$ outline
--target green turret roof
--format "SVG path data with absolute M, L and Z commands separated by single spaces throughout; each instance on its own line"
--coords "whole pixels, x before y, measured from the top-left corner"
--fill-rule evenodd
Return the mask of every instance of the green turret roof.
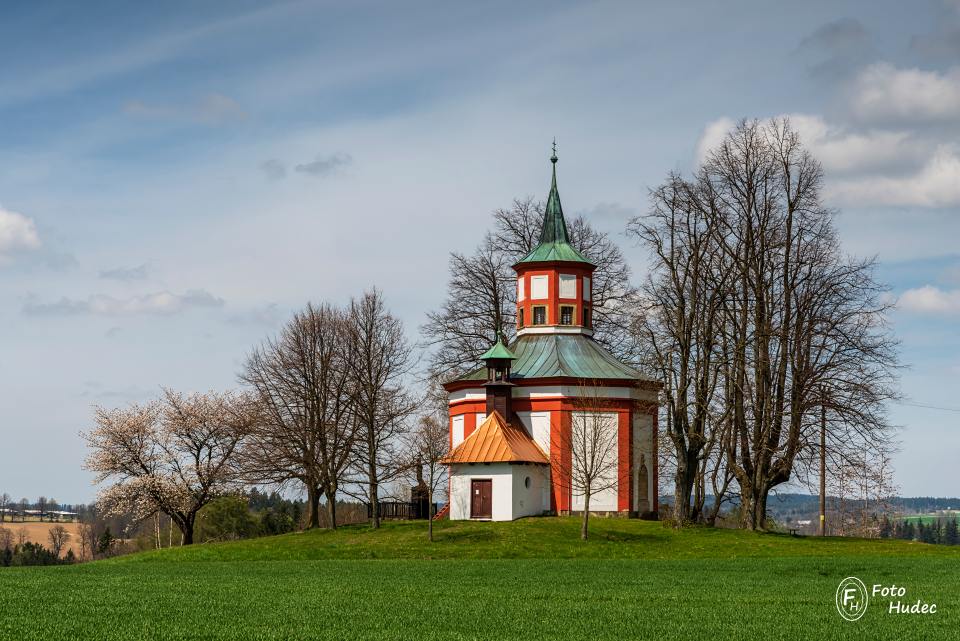
M 498 338 L 496 344 L 492 347 L 480 357 L 480 360 L 497 359 L 506 359 L 515 360 L 516 356 L 507 348 L 503 341 L 502 334 L 498 334 Z
M 553 166 L 551 186 L 546 205 L 543 225 L 539 245 L 517 263 L 556 261 L 592 263 L 571 245 L 558 191 L 556 173 L 556 164 L 558 160 L 554 143 L 554 152 L 550 159 Z

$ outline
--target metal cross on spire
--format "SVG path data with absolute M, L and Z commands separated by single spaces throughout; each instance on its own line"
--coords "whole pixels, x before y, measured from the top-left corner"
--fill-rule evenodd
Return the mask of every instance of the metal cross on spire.
M 552 163 L 556 163 L 558 159 L 556 152 L 556 138 L 554 137 L 552 145 L 552 155 L 550 159 Z

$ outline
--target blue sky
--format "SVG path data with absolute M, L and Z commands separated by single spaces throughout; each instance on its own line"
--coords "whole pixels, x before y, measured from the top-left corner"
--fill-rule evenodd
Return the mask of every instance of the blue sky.
M 876 257 L 901 306 L 892 318 L 903 345 L 903 390 L 913 404 L 960 408 L 960 3 L 932 2 L 682 3 L 323 3 L 317 2 L 9 3 L 0 22 L 0 386 L 0 492 L 81 502 L 94 497 L 78 432 L 89 427 L 92 404 L 116 405 L 149 398 L 162 384 L 189 391 L 232 387 L 245 354 L 307 300 L 343 301 L 373 284 L 382 288 L 411 334 L 443 296 L 448 251 L 470 251 L 489 225 L 489 212 L 525 195 L 546 195 L 550 141 L 557 136 L 564 206 L 612 233 L 621 234 L 626 217 L 645 211 L 647 191 L 672 170 L 689 171 L 705 149 L 737 118 L 789 115 L 827 171 L 826 201 L 836 209 L 846 250 Z M 898 485 L 906 495 L 960 495 L 953 468 L 960 448 L 960 413 L 898 404 L 890 414 L 903 428 L 895 462 Z M 644 254 L 626 245 L 638 280 L 644 272 Z

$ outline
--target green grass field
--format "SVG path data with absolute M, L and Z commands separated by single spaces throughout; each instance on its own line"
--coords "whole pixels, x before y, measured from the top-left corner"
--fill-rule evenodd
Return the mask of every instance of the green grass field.
M 938 520 L 944 522 L 948 519 L 957 519 L 960 513 L 954 512 L 953 513 L 941 514 L 924 514 L 900 517 L 903 522 L 912 522 L 915 524 L 921 521 L 925 525 L 929 525 L 937 522 Z
M 377 533 L 361 527 L 159 551 L 71 567 L 11 568 L 0 571 L 0 639 L 507 639 L 951 639 L 960 636 L 960 549 L 898 541 L 798 538 L 726 530 L 692 529 L 676 532 L 653 522 L 594 519 L 592 541 L 580 543 L 575 519 L 546 518 L 507 523 L 440 522 L 435 544 L 426 543 L 423 523 L 390 523 Z M 886 598 L 873 601 L 861 621 L 846 622 L 835 612 L 834 596 L 840 580 L 853 574 L 866 582 L 906 586 L 905 602 L 921 599 L 938 605 L 937 615 L 889 615 Z

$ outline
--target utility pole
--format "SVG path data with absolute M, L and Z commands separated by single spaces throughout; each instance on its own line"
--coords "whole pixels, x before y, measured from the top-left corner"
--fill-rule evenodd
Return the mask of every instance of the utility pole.
M 825 536 L 826 489 L 825 487 L 826 481 L 826 405 L 824 400 L 821 406 L 821 421 L 820 444 L 820 469 L 819 516 L 819 532 L 821 537 Z

